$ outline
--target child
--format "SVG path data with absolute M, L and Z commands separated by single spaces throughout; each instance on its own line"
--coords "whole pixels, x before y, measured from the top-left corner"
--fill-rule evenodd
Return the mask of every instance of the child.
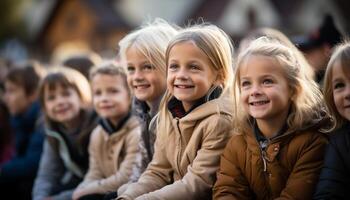
M 233 136 L 227 145 L 222 156 L 217 181 L 213 189 L 213 199 L 273 199 L 277 198 L 290 199 L 311 199 L 315 184 L 322 165 L 324 149 L 328 139 L 318 131 L 327 122 L 326 113 L 323 109 L 322 96 L 316 83 L 307 77 L 300 68 L 302 67 L 293 51 L 275 40 L 262 37 L 251 43 L 245 51 L 241 52 L 238 58 L 234 84 L 234 125 L 237 135 Z
M 165 54 L 166 48 L 169 42 L 177 32 L 176 29 L 163 20 L 157 19 L 152 23 L 148 24 L 129 34 L 119 42 L 121 62 L 123 66 L 127 69 L 127 77 L 129 86 L 132 90 L 135 97 L 133 100 L 133 110 L 139 118 L 142 125 L 142 132 L 140 146 L 141 154 L 138 155 L 137 160 L 137 165 L 133 168 L 133 173 L 130 178 L 131 182 L 136 182 L 143 171 L 144 171 L 151 160 L 154 152 L 155 130 L 155 123 L 150 123 L 158 111 L 160 101 L 166 89 L 166 71 Z
M 73 195 L 73 199 L 103 199 L 108 192 L 116 191 L 122 184 L 127 183 L 132 172 L 132 168 L 135 163 L 141 132 L 137 118 L 131 115 L 130 111 L 131 105 L 131 93 L 127 84 L 126 74 L 123 69 L 111 63 L 96 68 L 92 71 L 90 77 L 93 96 L 93 102 L 95 109 L 101 118 L 98 127 L 94 129 L 90 139 L 89 152 L 90 163 L 88 172 L 84 178 L 84 180 L 75 191 Z
M 1 190 L 0 194 L 5 197 L 10 197 L 13 199 L 30 199 L 31 193 L 31 188 L 37 171 L 42 150 L 44 138 L 44 130 L 42 117 L 38 100 L 38 96 L 37 92 L 40 80 L 43 78 L 45 71 L 39 63 L 30 61 L 11 68 L 5 77 L 5 89 L 4 100 L 10 114 L 10 124 L 14 134 L 14 147 L 15 153 L 7 162 L 0 164 L 0 186 Z M 10 131 L 5 129 L 2 127 L 1 131 Z M 6 121 L 1 121 L 0 123 L 4 123 L 5 126 Z
M 46 116 L 46 130 L 47 138 L 44 144 L 43 154 L 41 158 L 40 165 L 33 189 L 33 200 L 48 199 L 71 199 L 73 191 L 81 181 L 88 167 L 88 153 L 87 148 L 91 131 L 97 126 L 97 118 L 95 113 L 91 111 L 91 93 L 89 84 L 87 80 L 82 74 L 75 70 L 64 67 L 52 69 L 42 82 L 39 91 L 40 100 Z
M 137 182 L 130 185 L 124 193 L 118 194 L 120 199 L 211 199 L 211 188 L 215 180 L 215 173 L 219 166 L 219 158 L 229 137 L 232 126 L 230 110 L 227 91 L 230 86 L 229 82 L 232 75 L 232 45 L 227 35 L 214 25 L 203 25 L 190 27 L 182 31 L 172 39 L 166 51 L 167 73 L 167 91 L 162 101 L 157 128 L 157 138 L 155 144 L 155 152 L 152 160 L 148 167 Z
M 324 89 L 325 101 L 330 111 L 336 122 L 336 126 L 333 127 L 334 133 L 331 137 L 326 153 L 324 165 L 320 177 L 317 189 L 313 199 L 350 199 L 349 191 L 350 179 L 349 173 L 350 167 L 350 160 L 349 155 L 350 145 L 350 106 L 350 43 L 346 42 L 338 46 L 335 50 L 329 61 L 325 75 Z

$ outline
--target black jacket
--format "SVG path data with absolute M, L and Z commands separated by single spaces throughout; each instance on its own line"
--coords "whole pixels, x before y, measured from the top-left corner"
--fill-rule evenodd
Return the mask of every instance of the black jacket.
M 326 153 L 324 162 L 324 166 L 321 173 L 314 198 L 319 200 L 324 199 L 350 199 L 350 123 L 346 123 L 343 127 L 332 134 L 330 141 L 328 145 Z

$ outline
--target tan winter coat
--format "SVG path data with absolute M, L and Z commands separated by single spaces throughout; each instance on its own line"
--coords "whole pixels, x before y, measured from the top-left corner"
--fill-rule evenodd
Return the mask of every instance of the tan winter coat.
M 212 100 L 201 105 L 180 119 L 176 118 L 172 118 L 173 130 L 164 141 L 158 132 L 155 147 L 155 151 L 153 159 L 146 170 L 139 179 L 137 183 L 131 184 L 123 194 L 119 194 L 119 199 L 156 200 L 174 199 L 179 200 L 211 199 L 211 189 L 215 181 L 215 174 L 219 167 L 219 158 L 231 134 L 232 127 L 231 106 L 230 101 L 226 98 L 222 98 Z
M 83 182 L 78 187 L 78 189 L 88 190 L 88 194 L 105 194 L 109 192 L 115 191 L 122 185 L 128 182 L 132 172 L 132 168 L 136 160 L 136 156 L 139 152 L 138 145 L 140 141 L 140 135 L 141 131 L 139 123 L 136 117 L 131 116 L 125 123 L 121 129 L 113 134 L 109 135 L 101 125 L 96 127 L 91 136 L 89 148 L 90 161 L 88 173 L 86 175 Z
M 260 200 L 281 199 L 303 199 L 307 200 L 312 199 L 312 195 L 314 191 L 323 162 L 324 153 L 327 142 L 327 138 L 315 128 L 294 132 L 288 131 L 282 135 L 272 139 L 267 146 L 265 151 L 262 151 L 253 132 L 245 133 L 241 135 L 234 135 L 228 143 L 221 158 L 217 181 L 213 189 L 213 199 L 228 200 L 236 200 L 255 199 Z

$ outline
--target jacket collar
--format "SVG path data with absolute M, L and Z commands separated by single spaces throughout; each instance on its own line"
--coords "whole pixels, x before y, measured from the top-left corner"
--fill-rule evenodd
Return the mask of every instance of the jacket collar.
M 112 124 L 109 120 L 105 118 L 101 118 L 99 121 L 99 123 L 106 132 L 110 135 L 119 131 L 125 124 L 130 117 L 131 116 L 131 112 L 130 111 L 127 115 L 122 118 L 116 126 Z
M 222 88 L 220 86 L 216 86 L 218 87 L 215 87 L 211 90 L 209 90 L 208 94 L 197 100 L 195 104 L 192 106 L 188 112 L 186 112 L 183 106 L 181 101 L 180 101 L 174 97 L 171 99 L 170 100 L 167 105 L 168 109 L 174 118 L 182 118 L 195 109 L 205 103 L 212 100 L 216 99 L 220 96 L 222 92 Z

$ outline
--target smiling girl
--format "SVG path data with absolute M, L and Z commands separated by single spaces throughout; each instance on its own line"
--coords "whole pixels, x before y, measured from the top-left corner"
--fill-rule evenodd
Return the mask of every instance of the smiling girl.
M 211 199 L 211 188 L 215 180 L 215 174 L 219 164 L 219 158 L 229 137 L 232 126 L 229 102 L 227 92 L 230 86 L 229 81 L 232 76 L 232 45 L 227 35 L 214 25 L 193 26 L 182 31 L 171 40 L 166 52 L 167 74 L 167 91 L 162 101 L 160 114 L 157 121 L 158 125 L 154 156 L 148 167 L 137 182 L 130 185 L 124 193 L 120 194 L 118 199 L 207 199 Z
M 46 132 L 47 138 L 44 144 L 44 148 L 40 163 L 39 169 L 33 190 L 33 200 L 48 199 L 71 199 L 73 191 L 81 181 L 88 168 L 88 146 L 90 134 L 97 125 L 97 115 L 91 111 L 91 92 L 89 84 L 87 80 L 82 74 L 75 70 L 64 67 L 60 67 L 51 69 L 49 74 L 44 78 L 39 89 L 40 101 L 46 117 Z
M 337 47 L 336 48 L 328 64 L 325 75 L 324 92 L 326 103 L 331 112 L 336 122 L 326 153 L 324 165 L 320 177 L 317 189 L 313 199 L 349 199 L 350 197 L 348 190 L 350 184 L 349 180 L 350 160 L 349 155 L 350 145 L 350 42 L 345 42 Z
M 237 134 L 233 136 L 226 147 L 221 159 L 220 169 L 218 173 L 218 178 L 213 190 L 214 199 L 274 199 L 278 198 L 285 199 L 311 199 L 323 161 L 323 155 L 327 140 L 325 136 L 319 132 L 320 128 L 328 122 L 324 108 L 322 96 L 315 82 L 308 78 L 300 68 L 301 66 L 298 58 L 291 49 L 274 40 L 263 37 L 252 42 L 238 57 L 235 79 L 234 118 L 235 130 Z
M 126 36 L 119 42 L 121 63 L 127 71 L 127 82 L 132 91 L 134 96 L 132 109 L 139 118 L 142 128 L 140 147 L 141 154 L 138 155 L 137 159 L 137 163 L 130 178 L 131 182 L 137 181 L 141 174 L 146 168 L 149 163 L 152 159 L 154 151 L 154 144 L 156 136 L 155 129 L 154 117 L 158 111 L 160 102 L 166 90 L 166 71 L 165 54 L 166 48 L 169 42 L 177 32 L 176 29 L 165 21 L 157 18 L 154 22 L 142 26 L 138 29 L 132 32 Z

